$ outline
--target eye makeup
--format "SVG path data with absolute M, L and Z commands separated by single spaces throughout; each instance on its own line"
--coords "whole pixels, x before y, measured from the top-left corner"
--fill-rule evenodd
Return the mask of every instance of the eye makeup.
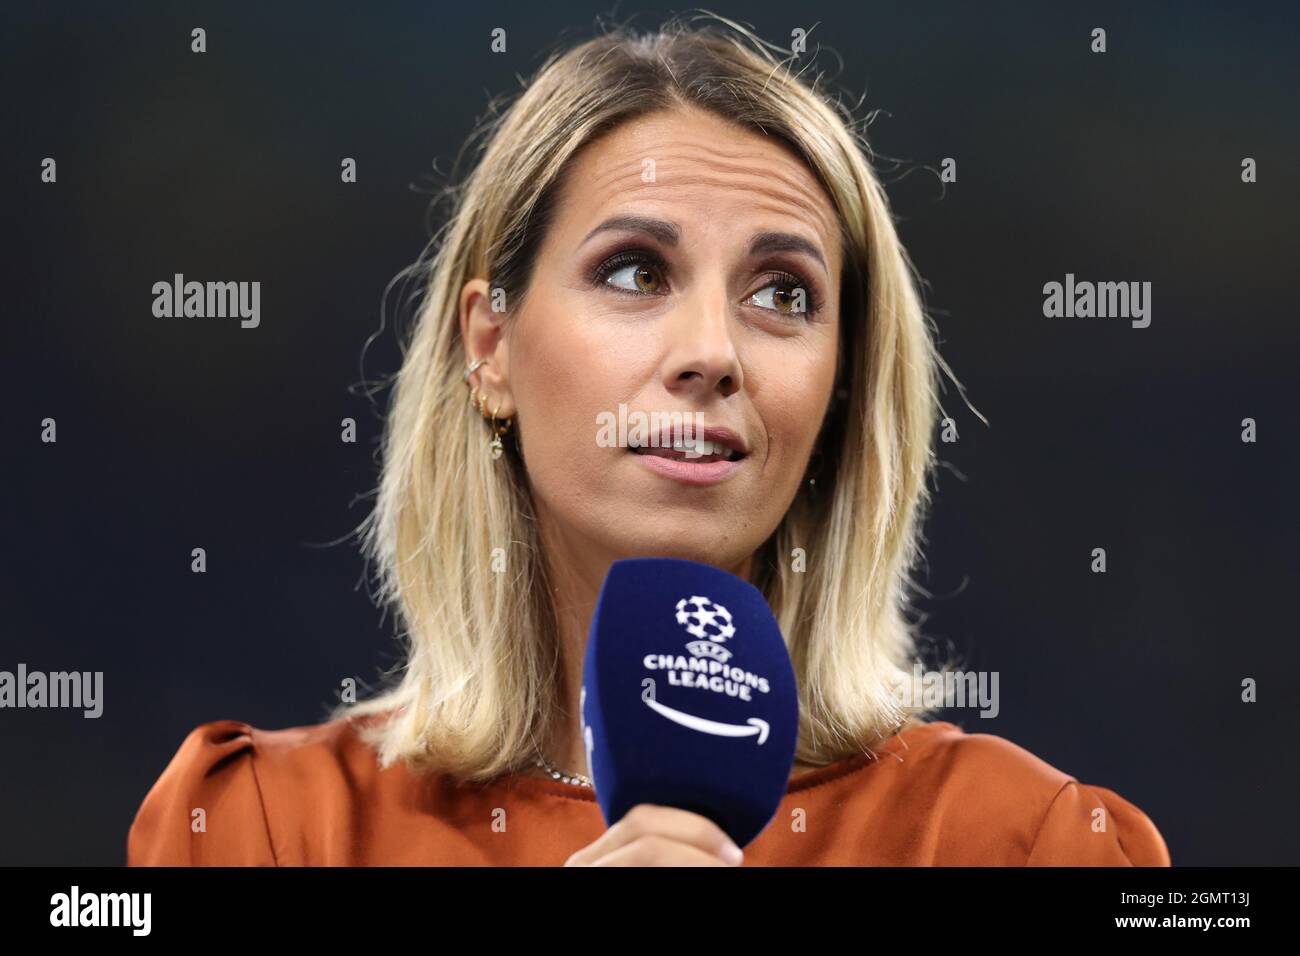
M 663 296 L 667 291 L 634 290 L 608 284 L 610 277 L 629 266 L 646 266 L 658 273 L 662 284 L 667 285 L 668 265 L 662 256 L 654 250 L 638 246 L 630 246 L 618 250 L 598 262 L 590 271 L 587 278 L 591 287 L 606 289 L 629 296 Z M 819 313 L 822 307 L 822 300 L 815 284 L 798 272 L 788 268 L 769 268 L 759 277 L 763 284 L 744 297 L 747 305 L 763 290 L 775 286 L 790 290 L 803 289 L 807 300 L 805 309 L 801 312 L 786 312 L 779 309 L 755 306 L 763 311 L 783 316 L 802 316 L 807 320 Z

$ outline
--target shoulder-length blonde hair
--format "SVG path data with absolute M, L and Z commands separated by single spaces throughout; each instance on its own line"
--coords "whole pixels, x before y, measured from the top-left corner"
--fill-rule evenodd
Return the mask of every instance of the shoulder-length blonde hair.
M 822 468 L 814 491 L 801 493 L 754 559 L 753 583 L 766 595 L 785 636 L 799 683 L 801 714 L 798 760 L 821 765 L 864 750 L 927 714 L 894 694 L 896 682 L 910 677 L 916 653 L 914 626 L 905 619 L 922 514 L 926 510 L 940 359 L 934 347 L 910 261 L 899 241 L 862 127 L 837 100 L 790 70 L 793 58 L 732 21 L 708 14 L 673 19 L 649 36 L 614 28 L 548 60 L 509 108 L 484 123 L 480 157 L 463 185 L 451 187 L 452 213 L 414 269 L 428 277 L 425 293 L 393 390 L 382 450 L 382 474 L 375 507 L 360 528 L 366 554 L 377 566 L 378 600 L 395 608 L 407 654 L 399 678 L 381 693 L 335 712 L 368 719 L 359 728 L 386 766 L 401 758 L 412 768 L 481 781 L 524 767 L 561 707 L 558 628 L 534 524 L 527 473 L 514 446 L 497 462 L 485 453 L 489 425 L 469 401 L 462 374 L 467 362 L 458 327 L 458 296 L 468 279 L 486 276 L 514 308 L 522 301 L 536 251 L 547 228 L 561 176 L 582 146 L 621 122 L 686 103 L 781 139 L 799 153 L 826 190 L 840 220 L 845 253 L 841 299 L 841 387 L 820 436 Z

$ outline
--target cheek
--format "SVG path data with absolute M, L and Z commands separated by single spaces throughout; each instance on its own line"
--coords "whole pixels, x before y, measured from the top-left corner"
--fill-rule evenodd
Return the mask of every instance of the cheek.
M 554 308 L 522 316 L 511 346 L 512 391 L 516 400 L 519 427 L 530 477 L 545 497 L 580 494 L 583 487 L 598 479 L 604 470 L 593 466 L 602 450 L 596 443 L 598 414 L 604 411 L 617 412 L 617 402 L 627 400 L 627 366 L 614 351 L 607 328 L 602 335 L 594 324 L 568 318 L 570 310 Z
M 581 440 L 595 447 L 596 417 L 599 412 L 617 412 L 618 402 L 633 402 L 650 371 L 646 363 L 655 356 L 653 323 L 629 321 L 604 308 L 605 301 L 594 293 L 561 287 L 536 287 L 530 294 L 529 304 L 511 333 L 511 381 L 524 423 L 566 442 Z
M 770 445 L 769 466 L 775 471 L 774 478 L 798 478 L 812 449 L 819 421 L 820 408 L 812 405 L 805 396 L 791 396 L 785 402 L 778 402 L 764 418 L 767 428 Z
M 815 354 L 804 354 L 799 362 L 787 355 L 784 362 L 775 368 L 763 395 L 759 410 L 770 442 L 769 464 L 783 474 L 787 472 L 799 478 L 814 445 L 829 404 L 834 373 L 834 350 L 821 349 Z

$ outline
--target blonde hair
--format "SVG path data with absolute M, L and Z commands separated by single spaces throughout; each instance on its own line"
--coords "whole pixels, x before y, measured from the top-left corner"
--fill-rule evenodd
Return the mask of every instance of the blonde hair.
M 427 288 L 394 385 L 382 450 L 382 474 L 375 507 L 361 527 L 366 554 L 377 565 L 378 599 L 396 610 L 407 652 L 400 679 L 375 696 L 335 711 L 364 720 L 360 730 L 386 766 L 401 758 L 411 768 L 482 781 L 525 766 L 561 705 L 558 627 L 536 532 L 526 471 L 514 445 L 495 462 L 485 452 L 489 426 L 469 401 L 461 375 L 467 363 L 458 325 L 458 296 L 468 279 L 485 275 L 515 309 L 526 294 L 531 264 L 549 221 L 563 173 L 582 147 L 617 124 L 656 110 L 690 104 L 776 137 L 795 148 L 822 184 L 840 218 L 845 253 L 841 297 L 841 387 L 822 431 L 823 470 L 813 493 L 801 493 L 755 557 L 753 582 L 767 597 L 785 636 L 800 686 L 799 761 L 821 765 L 861 752 L 928 714 L 923 707 L 904 704 L 892 691 L 916 658 L 914 626 L 905 618 L 932 460 L 939 359 L 908 256 L 902 248 L 859 121 L 816 81 L 806 82 L 748 29 L 711 13 L 670 21 L 649 36 L 615 28 L 549 59 L 508 109 L 485 122 L 480 157 L 463 185 L 451 188 L 452 214 L 412 270 L 427 271 Z M 508 573 L 492 571 L 496 548 L 506 549 Z M 791 566 L 797 548 L 808 556 L 806 571 Z

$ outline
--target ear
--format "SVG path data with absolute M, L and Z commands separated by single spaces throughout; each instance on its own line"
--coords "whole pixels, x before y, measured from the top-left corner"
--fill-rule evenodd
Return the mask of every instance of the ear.
M 473 278 L 465 284 L 459 296 L 458 317 L 462 343 L 465 350 L 465 367 L 480 358 L 485 360 L 471 377 L 469 384 L 477 388 L 479 396 L 485 396 L 484 404 L 489 413 L 494 411 L 499 419 L 512 418 L 517 411 L 509 385 L 508 361 L 509 351 L 508 337 L 505 333 L 507 312 L 493 310 L 494 303 L 505 300 L 501 290 L 493 290 L 486 278 Z

